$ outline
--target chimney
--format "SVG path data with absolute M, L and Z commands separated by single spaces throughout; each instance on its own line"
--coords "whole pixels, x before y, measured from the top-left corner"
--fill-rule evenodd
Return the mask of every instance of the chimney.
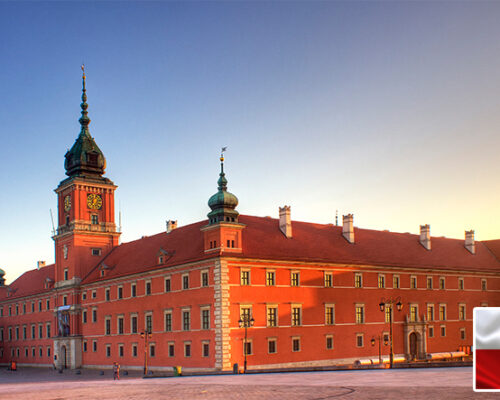
M 346 214 L 348 215 L 343 215 L 343 227 L 342 234 L 346 240 L 350 243 L 354 243 L 354 239 L 353 220 L 353 214 Z
M 430 226 L 431 225 L 428 224 L 424 225 L 420 225 L 420 242 L 425 249 L 430 250 L 431 250 L 431 243 L 430 230 Z
M 166 223 L 166 232 L 167 234 L 174 230 L 175 229 L 177 229 L 177 220 L 173 221 L 174 220 L 167 220 Z
M 475 254 L 475 247 L 474 234 L 474 230 L 469 230 L 471 231 L 465 231 L 465 247 L 470 253 Z
M 37 269 L 40 269 L 46 266 L 46 261 L 37 261 Z
M 279 207 L 279 227 L 282 232 L 287 238 L 291 238 L 292 236 L 291 216 L 291 207 L 286 205 L 283 207 Z

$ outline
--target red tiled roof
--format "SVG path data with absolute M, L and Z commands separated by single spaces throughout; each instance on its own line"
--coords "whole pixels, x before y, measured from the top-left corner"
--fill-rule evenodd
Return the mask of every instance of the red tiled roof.
M 500 272 L 500 261 L 494 255 L 500 255 L 500 241 L 476 242 L 476 254 L 471 254 L 464 246 L 464 240 L 435 237 L 431 238 L 432 250 L 428 251 L 419 242 L 419 235 L 354 228 L 355 244 L 350 244 L 342 237 L 342 227 L 294 221 L 292 223 L 292 238 L 288 239 L 280 232 L 278 219 L 240 215 L 239 221 L 247 226 L 242 232 L 243 242 L 243 253 L 234 256 L 245 258 L 291 261 L 304 261 L 376 265 L 415 268 L 426 268 L 492 271 Z M 203 252 L 203 233 L 199 229 L 207 224 L 206 220 L 175 229 L 169 235 L 165 232 L 120 245 L 102 260 L 110 269 L 105 277 L 100 278 L 97 268 L 84 278 L 84 283 L 156 269 L 160 248 L 167 252 L 167 262 L 162 266 L 172 266 L 214 257 Z
M 45 289 L 45 282 L 48 277 L 54 282 L 54 269 L 55 265 L 51 264 L 41 268 L 28 271 L 23 274 L 8 286 L 8 290 L 10 290 L 11 294 L 9 298 L 15 298 L 33 295 L 52 290 L 50 289 Z

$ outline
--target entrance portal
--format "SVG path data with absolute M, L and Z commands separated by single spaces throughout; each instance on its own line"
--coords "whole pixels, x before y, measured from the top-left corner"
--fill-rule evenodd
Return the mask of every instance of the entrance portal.
M 61 349 L 61 364 L 62 368 L 67 369 L 67 355 L 66 346 L 62 346 Z
M 418 348 L 417 344 L 418 338 L 417 334 L 414 332 L 413 331 L 410 335 L 409 340 L 410 354 L 410 358 L 412 361 L 417 359 L 418 353 Z

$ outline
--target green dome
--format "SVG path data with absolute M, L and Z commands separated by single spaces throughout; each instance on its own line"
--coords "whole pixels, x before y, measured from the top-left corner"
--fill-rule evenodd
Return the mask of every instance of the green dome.
M 209 219 L 209 224 L 212 224 L 220 222 L 237 222 L 239 214 L 235 209 L 238 204 L 238 198 L 233 194 L 227 191 L 227 181 L 223 169 L 223 157 L 221 157 L 221 170 L 218 181 L 218 192 L 211 196 L 208 202 L 208 204 L 212 211 L 207 215 Z
M 0 276 L 4 276 L 6 273 L 3 269 L 0 268 Z

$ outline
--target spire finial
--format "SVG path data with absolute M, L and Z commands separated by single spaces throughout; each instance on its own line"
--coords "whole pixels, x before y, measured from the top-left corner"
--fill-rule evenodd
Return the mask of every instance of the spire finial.
M 221 150 L 221 154 L 220 158 L 221 164 L 221 168 L 220 177 L 218 181 L 218 189 L 221 190 L 227 190 L 227 181 L 225 177 L 224 168 L 223 170 L 224 162 L 224 158 L 223 154 L 227 149 L 227 147 L 222 147 Z
M 83 64 L 81 65 L 82 75 L 82 100 L 81 107 L 82 111 L 81 112 L 82 116 L 80 117 L 79 121 L 82 127 L 81 133 L 88 133 L 88 126 L 90 122 L 90 118 L 89 120 L 88 116 L 87 107 L 88 109 L 86 90 L 86 84 L 85 65 Z

